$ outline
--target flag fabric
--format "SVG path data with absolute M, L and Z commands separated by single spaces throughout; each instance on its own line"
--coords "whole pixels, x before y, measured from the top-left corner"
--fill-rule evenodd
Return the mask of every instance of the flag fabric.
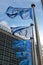
M 23 30 L 30 27 L 28 26 L 29 27 L 22 26 L 18 26 L 20 27 L 10 27 L 12 32 L 15 32 L 13 33 L 20 31 L 21 30 Z
M 32 45 L 30 40 L 19 40 L 15 39 L 17 40 L 14 39 L 12 42 L 12 49 L 14 49 L 15 53 L 15 58 L 16 58 L 18 63 L 16 64 L 19 65 L 32 65 L 32 57 L 31 53 L 32 49 Z M 19 59 L 19 63 L 18 61 Z M 15 61 L 14 60 L 14 62 L 15 62 Z
M 27 19 L 31 18 L 32 20 L 32 8 L 16 8 L 9 6 L 6 11 L 6 14 L 11 18 L 13 18 L 17 16 L 18 15 L 20 15 L 22 19 Z
M 14 34 L 16 33 L 20 35 L 28 38 L 32 36 L 31 27 L 27 26 L 28 27 L 22 26 L 18 26 L 20 27 L 11 27 L 11 31 L 13 35 Z
M 17 16 L 19 12 L 19 10 L 20 9 L 9 6 L 6 11 L 6 14 L 11 18 L 13 18 Z
M 32 9 L 30 8 L 26 9 L 24 8 L 20 13 L 21 18 L 23 19 L 27 19 L 31 18 L 32 20 Z

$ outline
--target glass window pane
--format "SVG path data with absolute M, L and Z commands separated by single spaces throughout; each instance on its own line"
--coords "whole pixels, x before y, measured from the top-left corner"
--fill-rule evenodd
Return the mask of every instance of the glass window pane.
M 10 57 L 4 56 L 4 60 L 6 61 L 10 61 Z
M 5 47 L 5 51 L 9 52 L 9 48 L 7 47 Z
M 5 45 L 5 43 L 1 41 L 0 40 L 0 45 Z
M 5 33 L 0 32 L 0 41 L 5 43 L 6 35 L 7 34 L 3 34 Z
M 2 64 L 2 60 L 0 60 L 0 65 Z
M 2 65 L 9 65 L 9 62 L 5 61 L 4 62 L 3 60 Z
M 14 53 L 14 55 L 16 51 L 13 49 L 11 49 L 11 53 Z
M 6 43 L 6 46 L 9 48 L 11 48 L 11 45 L 10 41 Z
M 15 54 L 11 54 L 11 58 L 14 59 L 16 59 L 16 55 Z
M 0 60 L 3 59 L 3 55 L 0 55 Z
M 4 49 L 4 46 L 0 45 L 0 49 Z
M 3 54 L 7 56 L 10 57 L 10 53 L 6 51 L 5 50 L 5 54 Z
M 0 50 L 0 51 L 1 56 L 4 52 L 3 50 Z

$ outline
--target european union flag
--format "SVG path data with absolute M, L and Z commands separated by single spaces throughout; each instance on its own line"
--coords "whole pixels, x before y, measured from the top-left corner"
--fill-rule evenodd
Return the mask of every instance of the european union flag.
M 19 26 L 17 27 L 11 27 L 11 31 L 14 32 L 14 33 L 19 31 L 22 30 L 29 28 L 29 26 L 25 27 L 27 26 Z
M 13 18 L 17 16 L 19 12 L 19 10 L 20 9 L 9 6 L 6 11 L 6 14 L 11 18 Z
M 32 8 L 16 8 L 9 6 L 6 11 L 6 14 L 11 18 L 13 18 L 17 16 L 18 15 L 20 15 L 22 19 L 27 19 L 31 18 L 32 20 Z
M 27 19 L 31 18 L 32 20 L 32 9 L 30 8 L 26 8 L 22 9 L 22 11 L 20 13 L 21 18 L 23 19 Z
M 17 65 L 32 65 L 32 55 L 31 55 L 31 52 L 32 52 L 32 45 L 30 40 L 17 40 L 18 39 L 12 41 L 12 49 L 14 49 L 15 50 L 15 57 L 16 57 L 18 63 Z M 19 60 L 19 62 L 18 61 Z M 18 47 L 19 47 L 19 48 Z M 18 49 L 17 48 L 18 48 Z M 17 49 L 17 50 L 16 49 Z M 15 61 L 14 62 L 15 62 Z
M 31 27 L 27 26 L 28 27 L 24 26 L 20 26 L 18 27 L 11 27 L 11 31 L 13 35 L 16 33 L 27 38 L 31 37 L 32 32 L 31 31 Z

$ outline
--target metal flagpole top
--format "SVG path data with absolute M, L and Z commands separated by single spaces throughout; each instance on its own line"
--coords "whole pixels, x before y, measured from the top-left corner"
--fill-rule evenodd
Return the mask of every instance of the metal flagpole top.
M 35 4 L 32 4 L 31 7 L 35 7 Z
M 30 26 L 33 26 L 35 24 L 31 23 Z

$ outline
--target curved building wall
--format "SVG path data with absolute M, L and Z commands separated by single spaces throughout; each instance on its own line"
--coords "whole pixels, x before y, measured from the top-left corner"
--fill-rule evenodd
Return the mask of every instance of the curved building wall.
M 22 39 L 22 38 L 15 36 L 11 35 L 11 34 L 0 29 L 0 53 L 1 51 L 0 56 L 0 65 L 32 65 L 32 61 L 31 48 L 32 50 L 31 45 L 30 41 L 26 40 L 28 41 Z M 27 44 L 27 42 L 28 42 L 28 43 Z M 30 44 L 29 45 L 29 43 L 30 43 Z

